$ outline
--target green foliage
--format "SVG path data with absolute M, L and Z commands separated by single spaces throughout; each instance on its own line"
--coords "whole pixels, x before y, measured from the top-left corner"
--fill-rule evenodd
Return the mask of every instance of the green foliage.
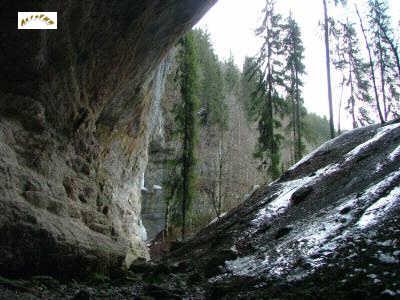
M 101 273 L 91 273 L 89 277 L 89 282 L 93 284 L 102 284 L 110 282 L 110 278 L 106 275 Z
M 303 63 L 304 57 L 304 49 L 301 37 L 300 29 L 296 21 L 290 16 L 284 25 L 285 35 L 283 39 L 283 47 L 286 55 L 285 76 L 285 84 L 289 102 L 289 111 L 291 116 L 289 124 L 292 130 L 293 146 L 293 157 L 295 161 L 300 160 L 303 155 L 305 148 L 302 135 L 304 127 L 303 118 L 305 114 L 305 110 L 303 108 L 303 99 L 301 95 L 301 89 L 303 86 L 303 82 L 301 78 L 305 73 L 305 67 Z
M 188 33 L 180 42 L 181 49 L 178 60 L 179 64 L 178 75 L 182 102 L 175 106 L 173 111 L 175 118 L 176 134 L 181 146 L 181 150 L 177 158 L 168 162 L 169 167 L 171 174 L 167 187 L 168 194 L 167 199 L 168 206 L 172 207 L 171 214 L 171 221 L 180 226 L 182 230 L 182 239 L 185 239 L 185 232 L 187 224 L 187 217 L 193 200 L 195 196 L 196 187 L 196 157 L 195 153 L 198 142 L 198 125 L 197 114 L 199 107 L 199 102 L 197 97 L 198 81 L 198 63 L 195 43 L 193 33 Z
M 194 45 L 198 53 L 199 76 L 198 80 L 199 84 L 199 88 L 196 94 L 200 101 L 201 106 L 200 113 L 202 125 L 207 126 L 217 125 L 222 128 L 226 127 L 228 119 L 228 113 L 227 105 L 225 101 L 224 86 L 224 75 L 221 64 L 213 50 L 208 33 L 200 29 L 193 30 Z
M 266 168 L 268 174 L 274 179 L 280 176 L 280 147 L 282 136 L 276 132 L 277 128 L 281 127 L 280 119 L 276 116 L 283 113 L 285 109 L 284 101 L 279 94 L 279 88 L 283 86 L 282 51 L 281 30 L 282 32 L 281 16 L 275 13 L 274 7 L 275 2 L 271 0 L 267 0 L 264 11 L 265 15 L 261 26 L 257 29 L 257 33 L 264 41 L 259 53 L 257 60 L 247 60 L 244 69 L 245 75 L 250 82 L 249 85 L 253 87 L 247 108 L 248 113 L 250 117 L 258 121 L 258 129 L 259 133 L 258 142 L 255 153 L 255 157 L 261 160 L 261 167 Z
M 234 60 L 232 53 L 231 52 L 230 56 L 223 66 L 224 73 L 225 87 L 225 93 L 228 94 L 232 93 L 233 94 L 237 94 L 240 81 L 241 73 L 237 66 L 235 65 Z
M 221 63 L 215 53 L 210 42 L 209 34 L 205 31 L 196 28 L 184 37 L 178 46 L 179 52 L 177 60 L 179 66 L 175 78 L 175 84 L 179 84 L 182 101 L 172 109 L 174 119 L 171 125 L 171 133 L 179 148 L 177 157 L 166 161 L 168 179 L 164 182 L 167 211 L 165 217 L 167 231 L 173 233 L 179 226 L 185 231 L 184 227 L 188 228 L 188 218 L 191 224 L 196 223 L 199 216 L 192 216 L 192 210 L 191 205 L 197 195 L 198 186 L 196 172 L 196 151 L 198 147 L 198 129 L 211 130 L 218 133 L 218 138 L 223 139 L 224 133 L 227 129 L 229 109 L 226 100 L 228 93 L 236 93 L 240 80 L 241 73 L 235 65 L 232 55 L 226 62 Z
M 329 122 L 325 116 L 321 117 L 313 113 L 306 113 L 304 117 L 304 135 L 306 139 L 311 145 L 312 149 L 322 144 L 330 139 L 330 131 Z
M 147 284 L 159 285 L 160 284 L 165 280 L 162 275 L 163 274 L 151 273 L 145 273 L 143 277 L 143 281 Z
M 262 73 L 257 66 L 257 61 L 255 58 L 247 57 L 246 56 L 243 68 L 243 74 L 241 80 L 241 99 L 244 105 L 247 117 L 250 122 L 257 122 L 259 117 L 258 114 L 261 110 L 263 102 L 263 78 Z

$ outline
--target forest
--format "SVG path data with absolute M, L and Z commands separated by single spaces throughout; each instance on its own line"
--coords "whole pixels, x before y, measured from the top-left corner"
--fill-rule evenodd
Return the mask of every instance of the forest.
M 344 10 L 348 9 L 346 1 L 324 1 L 324 22 L 321 28 L 325 38 L 329 103 L 324 99 L 312 99 L 330 107 L 332 113 L 332 83 L 330 72 L 336 72 L 341 79 L 336 87 L 341 90 L 337 118 L 328 120 L 306 111 L 303 95 L 303 78 L 307 71 L 304 61 L 304 49 L 300 27 L 292 15 L 283 16 L 275 11 L 275 1 L 267 0 L 265 5 L 263 22 L 255 32 L 264 42 L 256 57 L 247 57 L 242 67 L 235 66 L 233 55 L 222 62 L 215 53 L 208 32 L 198 28 L 186 35 L 177 46 L 177 65 L 174 76 L 176 89 L 180 89 L 180 101 L 171 108 L 173 119 L 169 125 L 179 150 L 168 163 L 169 173 L 167 182 L 168 192 L 165 197 L 167 212 L 165 216 L 166 232 L 170 232 L 170 237 L 178 237 L 176 230 L 180 227 L 182 240 L 186 230 L 193 232 L 242 202 L 251 191 L 250 187 L 279 178 L 285 170 L 321 144 L 347 130 L 341 123 L 341 110 L 345 111 L 351 119 L 353 128 L 363 127 L 378 122 L 383 123 L 399 117 L 400 107 L 400 72 L 397 42 L 386 2 L 381 0 L 369 0 L 368 5 L 368 16 L 362 18 L 356 5 L 355 14 L 359 23 L 329 16 L 328 5 Z
M 264 137 L 259 137 L 260 123 L 262 117 L 256 114 L 262 110 L 263 101 L 259 89 L 260 74 L 250 77 L 253 58 L 247 58 L 243 71 L 235 64 L 232 55 L 227 61 L 221 61 L 214 52 L 208 33 L 198 28 L 185 36 L 177 46 L 170 71 L 167 78 L 163 110 L 165 118 L 165 136 L 167 144 L 174 148 L 173 154 L 168 154 L 161 166 L 165 171 L 161 185 L 166 188 L 160 200 L 166 203 L 165 223 L 169 228 L 170 239 L 181 238 L 184 215 L 186 231 L 193 233 L 243 201 L 263 182 L 273 180 L 305 154 L 329 139 L 329 121 L 312 113 L 308 113 L 301 102 L 297 108 L 289 99 L 283 100 L 279 109 L 274 114 L 274 124 L 275 136 L 279 141 L 277 148 L 278 159 L 275 174 L 271 174 L 271 169 L 267 154 L 263 155 L 260 151 Z M 297 124 L 293 117 L 297 117 L 297 110 L 301 117 L 301 124 Z M 148 209 L 145 199 L 144 206 L 145 214 Z M 299 142 L 302 150 L 297 151 Z M 151 176 L 148 170 L 146 177 Z M 159 151 L 154 155 L 158 157 Z

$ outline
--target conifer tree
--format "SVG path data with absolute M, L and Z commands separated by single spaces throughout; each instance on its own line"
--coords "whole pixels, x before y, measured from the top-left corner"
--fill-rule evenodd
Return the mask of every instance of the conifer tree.
M 180 207 L 180 212 L 175 212 L 180 218 L 180 222 L 176 222 L 181 226 L 181 237 L 183 241 L 186 236 L 188 213 L 195 195 L 196 175 L 196 157 L 195 153 L 198 141 L 198 125 L 197 114 L 198 110 L 197 87 L 198 82 L 197 73 L 197 69 L 198 65 L 194 40 L 193 33 L 191 32 L 181 39 L 181 51 L 179 61 L 179 80 L 182 102 L 175 107 L 174 111 L 176 127 L 176 134 L 178 135 L 181 146 L 181 151 L 176 160 L 172 161 L 175 171 L 175 175 L 170 179 L 171 183 L 170 186 L 175 185 L 171 190 L 170 198 L 172 197 L 176 201 L 175 206 Z
M 383 116 L 379 99 L 378 90 L 377 86 L 375 62 L 374 63 L 373 55 L 370 43 L 367 34 L 367 30 L 365 27 L 358 9 L 356 5 L 356 12 L 359 19 L 359 21 L 364 40 L 368 55 L 369 60 L 370 78 L 373 84 L 374 95 L 375 97 L 375 102 L 380 122 L 383 123 L 385 122 Z
M 215 125 L 222 126 L 227 122 L 227 107 L 225 101 L 224 74 L 217 56 L 212 50 L 209 34 L 201 29 L 197 29 L 193 31 L 195 47 L 197 48 L 199 64 L 201 68 L 199 71 L 199 88 L 196 93 L 200 101 L 201 107 L 200 114 L 201 120 L 201 124 L 205 126 L 211 126 Z
M 389 45 L 391 53 L 393 56 L 394 63 L 397 70 L 398 79 L 400 80 L 400 61 L 399 46 L 394 37 L 393 29 L 390 24 L 390 18 L 387 12 L 388 6 L 386 1 L 382 1 L 374 0 L 376 1 L 369 0 L 370 12 L 370 17 L 375 24 L 380 28 L 382 41 Z
M 224 66 L 224 75 L 226 84 L 225 88 L 226 90 L 226 94 L 233 93 L 231 94 L 236 94 L 238 89 L 238 85 L 240 78 L 240 72 L 236 65 L 235 64 L 233 56 L 231 52 L 230 55 Z
M 386 1 L 382 0 L 368 0 L 369 12 L 368 16 L 369 22 L 369 26 L 372 36 L 372 46 L 374 55 L 376 59 L 376 66 L 379 70 L 380 84 L 380 92 L 382 97 L 383 113 L 384 120 L 387 121 L 392 109 L 395 107 L 398 100 L 396 90 L 396 84 L 392 84 L 397 81 L 400 84 L 400 68 L 398 48 L 392 37 L 391 21 L 387 11 L 388 11 L 388 6 Z
M 352 117 L 353 128 L 358 127 L 358 124 L 362 125 L 371 123 L 371 120 L 364 106 L 370 106 L 371 99 L 369 94 L 370 85 L 368 79 L 368 65 L 363 61 L 356 31 L 353 24 L 347 20 L 347 22 L 337 22 L 337 27 L 335 31 L 335 35 L 337 40 L 336 51 L 337 58 L 333 61 L 335 68 L 342 73 L 343 79 L 343 83 L 348 89 L 349 96 L 347 100 L 347 104 L 346 108 Z
M 233 57 L 230 58 L 231 62 L 226 65 L 221 64 L 213 50 L 210 42 L 208 33 L 200 29 L 193 30 L 195 44 L 198 51 L 200 71 L 199 77 L 200 88 L 197 93 L 199 99 L 201 104 L 200 115 L 201 125 L 216 134 L 209 135 L 209 142 L 214 144 L 216 141 L 216 148 L 213 162 L 216 170 L 211 174 L 210 178 L 213 183 L 213 187 L 210 199 L 214 207 L 217 216 L 221 214 L 223 200 L 224 160 L 225 147 L 224 146 L 224 137 L 227 129 L 228 119 L 228 106 L 226 102 L 226 95 L 233 87 L 235 79 Z
M 303 63 L 304 55 L 304 49 L 301 37 L 300 29 L 296 21 L 291 16 L 287 19 L 287 23 L 284 28 L 285 30 L 285 36 L 283 40 L 284 49 L 286 54 L 285 77 L 286 85 L 286 89 L 288 93 L 291 104 L 291 115 L 292 115 L 290 124 L 292 128 L 293 138 L 293 152 L 295 161 L 300 160 L 303 155 L 303 152 L 305 148 L 303 141 L 303 102 L 301 94 L 301 87 L 303 86 L 303 82 L 300 77 L 305 74 L 305 67 Z
M 182 72 L 181 91 L 183 103 L 183 112 L 182 116 L 178 117 L 179 122 L 183 131 L 182 168 L 181 167 L 182 183 L 182 205 L 182 240 L 185 239 L 186 221 L 187 212 L 191 204 L 194 194 L 196 176 L 195 173 L 196 160 L 195 155 L 195 151 L 197 143 L 197 120 L 196 115 L 198 108 L 198 101 L 196 96 L 197 78 L 197 61 L 192 32 L 185 37 L 183 38 L 182 45 L 183 49 Z
M 369 28 L 372 34 L 372 44 L 373 52 L 376 58 L 377 62 L 377 66 L 375 66 L 379 69 L 380 83 L 380 90 L 382 99 L 383 111 L 383 118 L 385 122 L 387 119 L 387 106 L 386 87 L 385 78 L 387 75 L 387 63 L 389 62 L 388 51 L 386 46 L 383 42 L 383 35 L 378 23 L 387 25 L 387 17 L 385 13 L 385 8 L 383 8 L 383 1 L 371 0 L 368 3 L 370 7 L 369 20 Z
M 280 144 L 283 137 L 275 131 L 282 125 L 276 115 L 282 113 L 284 103 L 278 91 L 283 85 L 283 76 L 282 59 L 283 55 L 282 46 L 282 31 L 281 16 L 275 13 L 275 1 L 271 0 L 267 0 L 264 11 L 265 15 L 262 25 L 257 29 L 257 34 L 263 38 L 264 42 L 262 46 L 257 60 L 250 77 L 257 75 L 260 79 L 256 90 L 253 94 L 253 102 L 255 106 L 259 106 L 257 110 L 259 137 L 255 157 L 259 158 L 267 169 L 267 172 L 273 179 L 278 178 L 281 172 L 280 163 Z
M 243 102 L 247 119 L 250 122 L 257 122 L 258 118 L 257 111 L 260 107 L 262 100 L 259 96 L 260 85 L 262 88 L 262 82 L 263 80 L 262 73 L 257 67 L 257 62 L 256 58 L 252 57 L 246 57 L 243 66 L 243 73 L 241 79 L 241 93 L 240 98 Z

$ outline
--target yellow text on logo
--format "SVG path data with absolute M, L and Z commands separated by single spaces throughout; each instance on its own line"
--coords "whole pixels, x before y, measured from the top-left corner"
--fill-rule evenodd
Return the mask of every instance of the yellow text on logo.
M 25 25 L 29 22 L 33 20 L 39 20 L 44 22 L 48 25 L 53 25 L 54 23 L 54 21 L 50 19 L 50 18 L 43 14 L 39 14 L 41 15 L 31 15 L 31 16 L 21 20 L 21 27 Z

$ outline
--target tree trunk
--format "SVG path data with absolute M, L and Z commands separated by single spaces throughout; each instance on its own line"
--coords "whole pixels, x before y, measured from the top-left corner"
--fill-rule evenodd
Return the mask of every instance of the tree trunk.
M 298 79 L 298 74 L 297 69 L 295 73 L 296 91 L 296 119 L 297 139 L 297 160 L 300 160 L 302 156 L 301 134 L 301 118 L 300 114 L 301 114 L 300 108 L 301 108 L 299 88 L 298 83 L 299 77 Z
M 338 117 L 338 133 L 340 136 L 341 132 L 341 112 L 343 97 L 344 86 L 345 80 L 343 76 L 343 78 L 341 88 L 341 94 L 339 102 Z
M 296 153 L 297 153 L 296 144 L 297 139 L 296 124 L 296 107 L 295 94 L 294 96 L 295 91 L 294 78 L 294 72 L 292 67 L 292 75 L 291 73 L 292 79 L 291 89 L 292 109 L 292 120 L 293 140 L 293 159 L 294 163 L 297 162 L 298 159 Z
M 349 49 L 349 54 L 348 52 L 349 58 L 348 56 L 349 62 L 349 74 L 350 92 L 350 97 L 351 113 L 353 125 L 353 129 L 357 128 L 357 122 L 355 116 L 355 101 L 354 92 L 353 73 L 352 66 L 351 49 Z
M 274 118 L 273 120 L 274 114 L 273 106 L 272 91 L 272 70 L 270 70 L 268 76 L 268 84 L 267 107 L 267 116 L 270 121 L 271 119 L 271 124 L 267 129 L 269 132 L 268 136 L 270 137 L 269 146 L 270 153 L 271 159 L 270 158 L 271 164 L 271 171 L 272 179 L 276 179 L 279 175 L 279 166 L 277 166 L 276 157 L 278 155 L 276 147 L 276 143 L 274 133 Z
M 220 128 L 220 132 L 219 151 L 219 155 L 218 159 L 219 161 L 218 188 L 218 213 L 217 217 L 219 217 L 221 215 L 222 203 L 222 189 L 223 169 L 223 137 L 224 135 L 223 130 L 224 129 Z
M 368 42 L 368 40 L 361 16 L 358 10 L 357 5 L 356 8 L 356 12 L 358 16 L 360 23 L 361 28 L 365 42 L 369 57 L 369 65 L 370 67 L 373 84 L 375 97 L 376 104 L 380 120 L 383 125 L 385 123 L 382 112 L 380 106 L 377 88 L 376 81 L 375 73 L 374 64 L 372 57 L 370 46 Z
M 335 136 L 333 113 L 332 91 L 331 82 L 330 58 L 329 34 L 328 15 L 327 8 L 327 4 L 326 0 L 323 0 L 324 10 L 324 25 L 325 37 L 326 59 L 327 78 L 328 94 L 329 109 L 330 123 L 330 132 L 331 138 L 332 138 L 336 137 Z
M 378 45 L 379 57 L 379 65 L 380 69 L 381 89 L 383 101 L 383 111 L 384 121 L 387 121 L 387 117 L 388 113 L 386 100 L 385 81 L 385 65 L 383 59 L 383 52 L 381 44 L 381 37 L 379 37 Z
M 187 128 L 187 124 L 185 124 L 185 135 L 184 139 L 183 156 L 183 162 L 182 175 L 183 179 L 182 184 L 182 204 L 181 208 L 182 218 L 182 223 L 181 234 L 182 242 L 185 238 L 186 230 L 186 203 L 189 190 L 188 185 L 188 176 L 189 172 L 188 165 L 188 160 L 187 153 L 189 145 L 188 146 Z
M 166 197 L 166 206 L 164 218 L 164 232 L 163 241 L 164 241 L 168 240 L 169 236 L 170 225 L 169 224 L 170 206 L 170 199 L 172 199 L 175 193 L 175 187 L 176 186 L 172 187 L 171 194 L 169 197 Z

